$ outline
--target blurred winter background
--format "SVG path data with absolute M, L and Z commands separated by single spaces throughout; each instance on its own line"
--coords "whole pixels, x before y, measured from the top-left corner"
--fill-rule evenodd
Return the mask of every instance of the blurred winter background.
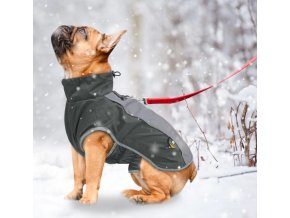
M 59 25 L 66 24 L 91 26 L 108 34 L 120 29 L 128 30 L 109 58 L 113 69 L 121 72 L 122 76 L 114 79 L 114 89 L 120 93 L 141 97 L 171 97 L 192 92 L 218 81 L 240 67 L 256 54 L 257 39 L 256 0 L 219 0 L 215 1 L 205 0 L 161 0 L 157 1 L 125 0 L 85 0 L 81 1 L 63 0 L 34 0 L 34 157 L 35 162 L 34 173 L 34 207 L 35 217 L 61 217 L 65 216 L 76 217 L 85 215 L 85 217 L 163 217 L 256 217 L 256 175 L 257 155 L 256 70 L 256 64 L 218 87 L 188 100 L 189 109 L 185 102 L 169 105 L 150 105 L 149 107 L 167 119 L 180 133 L 190 146 L 199 169 L 198 177 L 192 184 L 188 184 L 182 193 L 165 204 L 140 207 L 122 198 L 120 194 L 121 189 L 136 187 L 130 179 L 126 166 L 116 165 L 105 165 L 98 204 L 86 208 L 76 202 L 63 201 L 63 196 L 72 189 L 73 179 L 69 143 L 66 136 L 63 121 L 65 97 L 61 83 L 64 74 L 55 57 L 50 41 L 51 34 Z M 196 119 L 206 137 L 202 133 L 193 118 Z

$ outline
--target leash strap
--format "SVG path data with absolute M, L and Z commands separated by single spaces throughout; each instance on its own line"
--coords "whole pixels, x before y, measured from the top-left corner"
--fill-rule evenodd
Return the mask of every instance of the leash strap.
M 256 61 L 257 57 L 258 56 L 255 56 L 244 65 L 239 69 L 226 77 L 220 81 L 213 84 L 207 87 L 202 89 L 195 92 L 180 96 L 171 98 L 143 98 L 143 103 L 146 104 L 169 104 L 179 102 L 191 97 L 192 97 L 208 90 L 219 85 L 221 83 L 225 81 L 239 73 L 248 67 Z

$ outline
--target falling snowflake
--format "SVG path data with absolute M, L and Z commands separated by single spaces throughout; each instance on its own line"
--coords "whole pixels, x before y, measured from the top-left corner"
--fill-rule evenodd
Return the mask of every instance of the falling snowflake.
M 165 64 L 162 65 L 162 69 L 166 71 L 169 70 L 169 65 L 165 63 Z M 170 73 L 169 72 L 169 74 L 170 74 Z
M 159 151 L 158 145 L 155 143 L 153 143 L 150 148 L 150 151 L 154 154 L 158 153 Z
M 95 121 L 94 124 L 94 126 L 102 126 L 102 122 L 100 121 Z

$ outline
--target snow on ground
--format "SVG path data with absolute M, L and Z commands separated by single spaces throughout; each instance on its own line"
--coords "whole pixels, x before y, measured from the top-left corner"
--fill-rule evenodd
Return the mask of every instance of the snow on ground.
M 112 165 L 106 164 L 103 173 L 99 195 L 99 198 L 96 204 L 88 206 L 82 205 L 77 201 L 64 200 L 64 196 L 73 188 L 73 179 L 71 159 L 69 146 L 65 147 L 54 147 L 42 146 L 41 148 L 36 147 L 34 151 L 34 217 L 39 218 L 52 218 L 67 217 L 74 218 L 81 217 L 92 218 L 90 217 L 107 218 L 115 217 L 122 218 L 144 218 L 173 218 L 180 217 L 185 218 L 189 217 L 200 218 L 249 218 L 256 217 L 256 173 L 252 173 L 218 179 L 216 177 L 240 172 L 256 170 L 255 168 L 220 166 L 215 170 L 202 167 L 193 183 L 188 183 L 181 193 L 174 197 L 169 201 L 161 204 L 151 205 L 138 205 L 133 202 L 129 201 L 120 194 L 123 189 L 132 188 L 138 188 L 131 179 L 130 175 L 127 171 L 127 165 Z

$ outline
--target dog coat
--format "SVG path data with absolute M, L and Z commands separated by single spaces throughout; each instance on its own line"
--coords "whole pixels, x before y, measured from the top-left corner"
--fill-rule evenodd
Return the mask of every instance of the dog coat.
M 62 80 L 67 101 L 65 111 L 65 128 L 69 141 L 78 153 L 84 156 L 85 154 L 83 146 L 84 140 L 88 135 L 96 131 L 103 131 L 109 134 L 114 142 L 112 148 L 106 158 L 106 163 L 115 164 L 113 163 L 129 164 L 129 172 L 140 171 L 140 161 L 142 158 L 146 160 L 159 170 L 168 171 L 177 171 L 186 168 L 193 160 L 192 154 L 189 148 L 178 133 L 168 122 L 134 98 L 118 94 L 117 92 L 113 91 L 113 80 L 114 72 L 107 72 L 109 73 L 96 74 L 89 76 Z

